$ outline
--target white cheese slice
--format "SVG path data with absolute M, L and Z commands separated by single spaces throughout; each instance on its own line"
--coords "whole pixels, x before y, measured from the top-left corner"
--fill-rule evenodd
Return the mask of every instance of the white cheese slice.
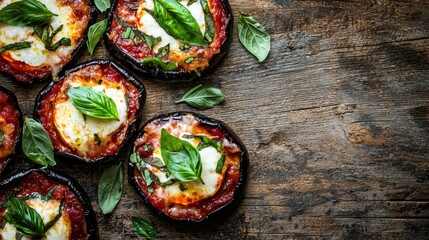
M 156 45 L 153 49 L 154 53 L 158 53 L 158 49 L 167 45 L 170 44 L 170 51 L 179 51 L 179 47 L 183 42 L 180 41 L 171 36 L 158 24 L 153 16 L 145 10 L 153 11 L 154 7 L 153 0 L 144 0 L 142 4 L 141 3 L 137 12 L 137 22 L 139 30 L 148 35 L 155 37 L 161 37 L 162 41 Z M 184 1 L 179 2 L 188 9 L 197 22 L 200 28 L 202 35 L 206 34 L 205 33 L 205 25 L 204 12 L 200 2 L 198 0 L 189 6 L 187 6 L 188 0 Z
M 26 204 L 35 210 L 41 216 L 44 223 L 45 224 L 54 218 L 58 213 L 60 201 L 56 200 L 50 200 L 46 202 L 42 200 L 34 198 L 26 201 Z M 46 237 L 42 239 L 52 240 L 65 239 L 70 239 L 71 227 L 71 223 L 68 217 L 64 213 L 55 223 L 46 233 Z M 6 223 L 3 229 L 0 229 L 0 233 L 1 239 L 6 240 L 15 240 L 17 231 L 13 225 Z M 26 240 L 30 240 L 31 238 L 25 236 L 21 239 Z

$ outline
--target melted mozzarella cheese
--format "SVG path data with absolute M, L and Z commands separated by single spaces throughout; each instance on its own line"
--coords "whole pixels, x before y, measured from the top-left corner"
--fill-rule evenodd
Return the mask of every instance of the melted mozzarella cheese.
M 201 157 L 202 169 L 201 177 L 204 181 L 204 185 L 201 181 L 195 181 L 183 183 L 177 182 L 171 185 L 157 189 L 157 194 L 166 198 L 171 202 L 185 205 L 192 204 L 214 195 L 218 190 L 224 177 L 220 174 L 216 173 L 216 169 L 217 163 L 221 156 L 221 154 L 215 148 L 210 146 L 199 151 Z M 165 182 L 169 180 L 166 176 L 164 172 L 147 164 L 147 168 L 158 177 L 161 182 Z M 160 158 L 163 162 L 160 149 L 158 148 L 154 150 L 153 157 Z M 197 146 L 200 140 L 194 139 L 188 139 L 180 138 L 183 140 L 190 142 L 192 145 Z M 179 135 L 182 136 L 188 133 L 183 133 Z
M 153 0 L 144 0 L 142 4 L 140 4 L 139 8 L 136 14 L 138 19 L 137 23 L 139 30 L 148 35 L 155 37 L 161 37 L 162 41 L 153 47 L 153 52 L 157 53 L 159 48 L 166 46 L 168 44 L 170 44 L 170 51 L 179 51 L 179 46 L 184 43 L 180 41 L 171 36 L 158 24 L 153 16 L 145 10 L 154 11 L 154 5 Z M 188 0 L 184 1 L 179 2 L 188 9 L 197 22 L 200 28 L 202 35 L 204 35 L 205 31 L 205 25 L 204 12 L 202 7 L 199 1 L 195 2 L 189 6 L 187 6 Z
M 110 119 L 101 119 L 85 116 L 74 107 L 70 99 L 71 98 L 61 99 L 55 103 L 54 110 L 54 122 L 59 133 L 65 142 L 66 142 L 81 153 L 85 154 L 90 150 L 89 147 L 98 141 L 102 141 L 116 131 L 127 119 L 127 105 L 125 89 L 122 85 L 118 85 L 106 86 L 102 84 L 93 86 L 92 88 L 101 92 L 108 96 L 115 102 L 118 112 L 119 120 Z M 80 86 L 84 84 L 83 82 L 71 82 L 71 87 Z
M 31 199 L 26 201 L 26 204 L 35 210 L 42 218 L 44 224 L 48 223 L 51 220 L 58 214 L 60 203 L 60 201 L 56 200 L 50 200 L 46 202 L 42 200 L 38 199 Z M 68 217 L 64 213 L 61 216 L 49 230 L 45 233 L 46 235 L 45 239 L 49 240 L 68 239 L 70 238 L 71 228 L 71 223 Z M 0 229 L 0 233 L 1 239 L 8 240 L 12 240 L 16 239 L 17 230 L 12 224 L 6 223 L 3 229 Z M 25 236 L 21 238 L 24 240 L 31 239 L 31 238 Z
M 53 44 L 63 37 L 70 37 L 72 44 L 69 46 L 61 46 L 55 51 L 46 50 L 44 44 L 31 27 L 12 26 L 0 22 L 0 46 L 23 41 L 27 41 L 31 42 L 31 48 L 9 51 L 8 52 L 13 60 L 20 61 L 34 67 L 42 67 L 46 65 L 52 69 L 52 75 L 55 80 L 59 72 L 65 63 L 64 60 L 70 59 L 73 51 L 77 44 L 74 35 L 79 34 L 81 27 L 79 21 L 74 20 L 73 9 L 69 6 L 62 6 L 58 5 L 56 0 L 37 0 L 42 3 L 52 12 L 58 15 L 51 18 L 50 26 L 55 30 L 60 26 L 63 25 L 62 29 L 56 34 L 52 41 Z M 0 4 L 0 9 L 1 9 L 18 0 L 3 0 Z

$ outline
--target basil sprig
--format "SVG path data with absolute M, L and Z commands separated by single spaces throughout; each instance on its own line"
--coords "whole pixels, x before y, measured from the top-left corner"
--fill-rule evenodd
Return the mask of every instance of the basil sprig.
M 103 93 L 97 90 L 95 90 L 89 87 L 77 86 L 79 87 L 74 87 L 67 90 L 67 93 L 71 100 L 73 105 L 77 108 L 77 110 L 86 115 L 102 119 L 112 119 L 119 120 L 117 107 L 114 101 L 109 97 Z
M 121 197 L 123 189 L 123 176 L 122 165 L 120 162 L 119 164 L 111 167 L 105 170 L 102 175 L 99 181 L 98 188 L 98 194 L 99 204 L 103 214 L 108 214 L 112 212 L 118 203 Z
M 204 39 L 197 22 L 189 10 L 185 7 L 177 0 L 154 0 L 154 17 L 157 22 L 168 34 L 172 36 L 176 39 L 187 43 L 193 45 L 204 46 L 208 46 Z
M 40 2 L 36 0 L 22 0 L 10 4 L 0 10 L 0 21 L 7 24 L 17 26 L 39 26 L 44 25 L 50 22 L 52 16 L 59 16 L 55 14 L 48 10 L 46 6 Z
M 21 49 L 30 48 L 31 46 L 31 42 L 25 41 L 23 42 L 19 42 L 10 44 L 0 47 L 0 53 L 9 50 L 17 50 Z
M 161 129 L 161 155 L 166 166 L 169 172 L 178 180 L 182 182 L 186 182 L 198 180 L 204 183 L 201 177 L 202 169 L 201 157 L 197 149 L 192 145 L 188 142 L 180 139 L 171 135 L 165 129 Z
M 143 218 L 132 216 L 132 222 L 134 231 L 135 231 L 139 236 L 144 237 L 148 240 L 150 240 L 156 237 L 157 233 L 157 231 L 153 225 L 150 221 Z
M 167 71 L 171 71 L 177 68 L 178 66 L 179 65 L 175 62 L 164 62 L 160 59 L 155 57 L 151 58 L 146 58 L 142 60 L 142 64 L 149 65 L 151 66 L 160 68 Z
M 88 34 L 88 39 L 86 42 L 89 53 L 92 55 L 97 44 L 100 40 L 102 35 L 106 30 L 108 23 L 108 19 L 105 19 L 101 21 L 94 24 L 89 27 Z
M 220 89 L 213 87 L 208 86 L 198 85 L 185 93 L 181 99 L 174 103 L 180 103 L 184 102 L 191 106 L 195 108 L 204 110 L 212 108 L 220 104 L 224 101 L 225 97 L 224 93 Z
M 111 6 L 110 0 L 94 0 L 94 3 L 97 8 L 100 12 L 103 12 L 110 8 Z
M 55 166 L 56 164 L 53 151 L 54 149 L 51 141 L 47 133 L 41 124 L 33 119 L 25 118 L 23 127 L 23 131 L 22 148 L 24 153 L 29 159 L 38 164 L 44 167 L 51 166 Z
M 254 18 L 249 15 L 245 14 L 240 14 L 238 22 L 238 34 L 240 41 L 246 49 L 256 57 L 260 62 L 264 61 L 267 57 L 270 51 L 271 46 L 270 45 L 270 35 L 265 31 L 264 27 L 257 22 Z

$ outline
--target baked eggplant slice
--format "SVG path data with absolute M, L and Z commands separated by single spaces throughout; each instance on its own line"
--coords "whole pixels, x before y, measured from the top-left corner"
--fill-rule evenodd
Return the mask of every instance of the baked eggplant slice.
M 214 68 L 227 52 L 232 38 L 233 17 L 227 0 L 116 0 L 109 13 L 109 24 L 105 36 L 105 41 L 111 54 L 128 63 L 133 67 L 147 76 L 164 81 L 187 81 L 198 77 Z
M 77 181 L 69 176 L 60 174 L 48 169 L 32 169 L 24 171 L 16 171 L 7 176 L 0 181 L 0 220 L 1 224 L 0 233 L 1 239 L 27 239 L 33 237 L 40 239 L 42 235 L 47 237 L 42 239 L 86 239 L 93 240 L 98 239 L 98 232 L 95 215 L 90 202 L 86 193 Z M 26 220 L 22 222 L 24 215 L 26 210 Z
M 68 71 L 56 82 L 52 82 L 42 89 L 36 99 L 34 114 L 34 118 L 41 123 L 49 135 L 57 155 L 92 163 L 110 159 L 116 157 L 124 144 L 135 131 L 136 125 L 140 120 L 143 106 L 146 98 L 146 92 L 143 85 L 139 81 L 116 64 L 109 61 L 93 61 L 78 66 Z M 107 114 L 113 111 L 116 115 L 112 116 Z M 111 111 L 106 113 L 106 109 Z
M 243 192 L 245 183 L 247 178 L 248 156 L 247 150 L 241 141 L 227 125 L 222 122 L 193 113 L 171 113 L 164 115 L 158 116 L 146 122 L 134 143 L 134 149 L 130 156 L 128 171 L 129 182 L 148 207 L 160 215 L 170 219 L 188 222 L 201 222 L 213 216 L 222 216 L 236 206 Z
M 16 96 L 10 91 L 0 86 L 0 174 L 7 164 L 13 157 L 16 149 L 19 145 L 23 123 L 21 110 L 19 108 Z
M 0 23 L 0 48 L 4 47 L 11 50 L 0 51 L 0 71 L 10 76 L 19 82 L 26 83 L 36 82 L 51 78 L 55 81 L 58 79 L 59 74 L 65 65 L 72 64 L 81 51 L 80 51 L 85 42 L 88 27 L 96 20 L 97 13 L 92 0 L 28 0 L 24 1 L 20 0 L 4 0 L 0 2 L 0 10 L 6 8 L 22 8 L 29 4 L 32 4 L 32 12 L 27 12 L 29 8 L 23 9 L 20 18 L 15 19 L 13 23 Z M 52 16 L 43 22 L 39 22 L 47 16 Z M 30 21 L 35 19 L 40 20 L 34 23 Z M 34 9 L 41 11 L 36 13 Z M 27 13 L 29 18 L 25 18 Z

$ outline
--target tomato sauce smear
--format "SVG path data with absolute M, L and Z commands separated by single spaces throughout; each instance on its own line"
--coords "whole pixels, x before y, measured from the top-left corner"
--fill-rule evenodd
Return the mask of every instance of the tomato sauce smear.
M 2 140 L 0 142 L 0 172 L 4 167 L 7 162 L 10 155 L 14 153 L 16 144 L 19 138 L 20 130 L 20 113 L 18 109 L 17 109 L 11 96 L 4 92 L 0 90 L 0 129 L 2 136 L 1 135 Z

